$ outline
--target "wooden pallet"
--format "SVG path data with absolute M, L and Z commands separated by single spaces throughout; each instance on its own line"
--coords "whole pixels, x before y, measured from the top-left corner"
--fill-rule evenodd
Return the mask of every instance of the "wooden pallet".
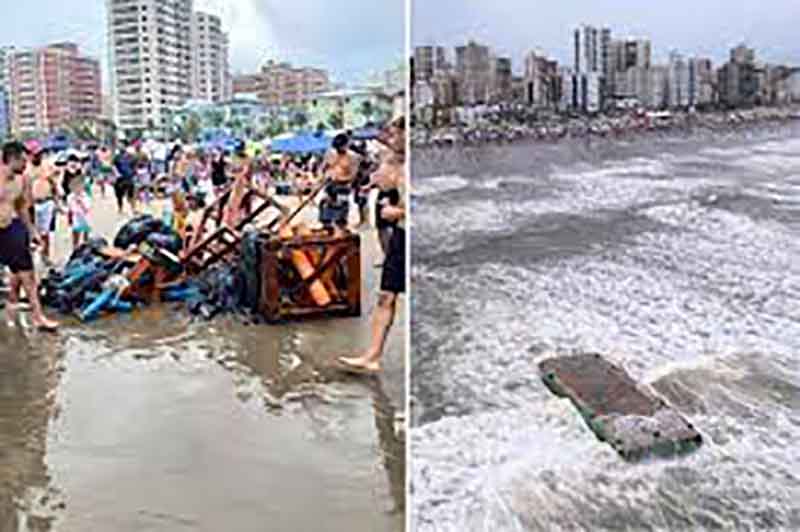
M 245 196 L 243 203 L 251 205 L 253 198 L 258 197 L 264 200 L 254 209 L 250 209 L 234 228 L 223 222 L 224 212 L 224 207 L 231 193 L 230 187 L 216 199 L 214 203 L 205 208 L 198 227 L 194 228 L 196 232 L 181 257 L 183 264 L 189 274 L 198 274 L 220 261 L 232 258 L 239 250 L 242 238 L 242 232 L 246 226 L 253 223 L 270 207 L 275 207 L 286 215 L 286 208 L 270 196 L 260 195 L 252 189 Z M 204 232 L 208 220 L 213 220 L 215 224 L 215 229 L 208 233 Z M 275 227 L 284 217 L 280 216 L 271 221 L 268 227 Z

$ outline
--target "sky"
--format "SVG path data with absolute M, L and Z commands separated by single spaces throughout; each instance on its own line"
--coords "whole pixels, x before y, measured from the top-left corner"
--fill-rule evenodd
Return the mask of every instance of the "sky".
M 412 5 L 412 45 L 441 44 L 449 47 L 464 43 L 470 38 L 491 46 L 501 55 L 512 56 L 515 71 L 521 71 L 523 57 L 528 51 L 539 50 L 567 65 L 572 65 L 572 30 L 580 24 L 609 27 L 616 36 L 643 36 L 652 39 L 654 61 L 666 60 L 671 49 L 675 49 L 687 55 L 700 55 L 713 58 L 718 65 L 727 59 L 731 47 L 743 42 L 756 48 L 757 58 L 776 63 L 788 63 L 800 66 L 800 0 L 491 0 L 418 0 Z
M 253 72 L 266 58 L 289 60 L 299 65 L 327 67 L 337 82 L 354 83 L 366 80 L 369 75 L 398 65 L 405 56 L 405 0 L 336 0 L 195 0 L 195 8 L 222 16 L 224 30 L 229 31 L 231 44 L 230 55 L 232 72 Z M 102 60 L 105 75 L 108 71 L 108 55 L 106 51 L 106 17 L 105 0 L 27 0 L 10 9 L 3 10 L 0 46 L 12 44 L 18 47 L 38 46 L 55 41 L 74 40 L 88 53 Z M 109 80 L 104 74 L 104 84 Z

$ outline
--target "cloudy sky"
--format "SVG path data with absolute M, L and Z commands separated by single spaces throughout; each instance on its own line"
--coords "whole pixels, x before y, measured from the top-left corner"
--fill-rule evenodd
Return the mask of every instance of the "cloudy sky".
M 654 61 L 666 57 L 671 49 L 677 49 L 688 55 L 695 53 L 723 61 L 731 47 L 743 41 L 756 48 L 759 56 L 767 61 L 800 63 L 800 0 L 527 0 L 417 0 L 413 5 L 411 33 L 414 45 L 439 43 L 449 46 L 462 43 L 471 38 L 493 46 L 500 54 L 512 56 L 517 70 L 524 55 L 529 50 L 538 49 L 564 62 L 571 61 L 571 30 L 579 24 L 606 25 L 617 35 L 649 36 L 653 42 Z
M 327 67 L 339 81 L 358 82 L 370 74 L 396 65 L 403 60 L 405 44 L 405 8 L 403 0 L 336 0 L 195 0 L 196 9 L 203 9 L 222 16 L 223 24 L 230 34 L 232 67 L 234 71 L 252 71 L 266 58 L 286 59 L 301 64 Z M 91 54 L 99 57 L 107 68 L 105 0 L 27 0 L 11 9 L 4 9 L 0 45 L 13 44 L 19 47 L 35 46 L 58 40 L 74 40 Z

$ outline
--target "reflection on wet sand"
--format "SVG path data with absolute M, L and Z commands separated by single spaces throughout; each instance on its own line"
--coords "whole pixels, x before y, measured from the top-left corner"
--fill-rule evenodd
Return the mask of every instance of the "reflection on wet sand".
M 50 531 L 53 520 L 64 507 L 58 489 L 51 486 L 46 461 L 48 428 L 51 418 L 57 414 L 55 390 L 58 384 L 60 349 L 55 339 L 37 337 L 31 341 L 22 333 L 0 329 L 0 532 L 35 531 Z M 37 355 L 33 355 L 30 346 L 33 341 L 40 345 Z
M 369 343 L 369 321 L 380 271 L 372 267 L 380 253 L 373 230 L 362 232 L 363 316 L 359 319 L 317 320 L 277 326 L 247 325 L 232 317 L 220 317 L 210 322 L 192 322 L 181 305 L 156 305 L 82 326 L 68 320 L 57 336 L 26 334 L 0 325 L 0 532 L 51 530 L 57 532 L 168 530 L 210 530 L 263 531 L 267 522 L 272 532 L 305 530 L 358 531 L 398 532 L 404 529 L 404 440 L 394 434 L 395 409 L 404 405 L 404 314 L 398 316 L 387 345 L 385 374 L 377 382 L 346 376 L 330 369 L 335 357 Z M 97 224 L 109 238 L 120 224 L 112 199 L 97 198 Z M 54 243 L 57 257 L 69 252 L 69 233 L 58 232 Z

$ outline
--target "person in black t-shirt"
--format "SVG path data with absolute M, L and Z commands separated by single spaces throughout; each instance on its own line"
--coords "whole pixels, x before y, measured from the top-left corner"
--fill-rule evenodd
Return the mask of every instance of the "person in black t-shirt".
M 222 150 L 215 150 L 212 155 L 210 165 L 211 179 L 215 195 L 218 195 L 222 193 L 228 184 L 228 177 L 226 173 L 226 164 L 225 155 Z

